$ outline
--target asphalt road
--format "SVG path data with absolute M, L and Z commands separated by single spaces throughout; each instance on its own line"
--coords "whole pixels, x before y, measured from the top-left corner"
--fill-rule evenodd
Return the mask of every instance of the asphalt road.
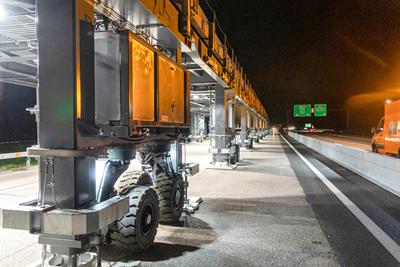
M 41 248 L 37 243 L 37 237 L 29 234 L 23 231 L 4 229 L 0 229 L 0 266 L 9 267 L 16 267 L 25 266 L 29 264 L 40 257 L 41 253 Z M 37 190 L 37 169 L 34 167 L 29 170 L 5 173 L 0 174 L 0 206 L 12 205 L 36 198 Z
M 111 262 L 118 261 L 121 266 L 131 266 L 133 261 L 140 260 L 143 266 L 400 266 L 396 260 L 367 229 L 300 158 L 280 136 L 269 136 L 252 151 L 242 151 L 242 160 L 237 169 L 232 171 L 207 169 L 209 158 L 207 151 L 209 143 L 192 144 L 187 147 L 188 162 L 200 162 L 202 171 L 190 179 L 189 195 L 202 197 L 204 201 L 199 211 L 191 216 L 184 216 L 178 225 L 160 225 L 154 246 L 148 251 L 136 255 L 109 245 L 105 249 L 105 259 Z M 400 199 L 364 179 L 327 159 L 289 138 L 284 137 L 310 162 L 324 175 L 397 244 L 400 242 Z M 0 266 L 24 266 L 40 257 L 40 248 L 36 243 L 37 238 L 21 231 L 0 229 Z M 36 193 L 36 170 L 0 175 L 0 205 L 19 201 L 25 198 L 34 197 Z M 111 263 L 104 266 L 118 266 Z
M 292 169 L 282 146 L 282 142 L 278 136 L 269 136 L 267 140 L 257 145 L 255 151 L 241 151 L 243 160 L 235 171 L 206 169 L 210 159 L 207 153 L 209 142 L 187 146 L 188 162 L 200 162 L 201 172 L 190 179 L 189 195 L 202 197 L 204 201 L 199 211 L 194 216 L 184 216 L 178 226 L 161 226 L 154 246 L 149 251 L 136 255 L 108 247 L 107 260 L 129 261 L 142 260 L 142 266 L 338 266 L 335 256 L 312 211 L 305 198 L 304 193 Z
M 199 211 L 192 216 L 184 216 L 178 225 L 170 226 L 163 225 L 159 227 L 155 245 L 148 251 L 137 255 L 109 246 L 104 249 L 105 259 L 109 261 L 127 262 L 119 266 L 130 266 L 130 262 L 140 260 L 143 266 L 338 266 L 335 256 L 312 210 L 307 202 L 303 191 L 291 167 L 278 136 L 271 137 L 257 145 L 255 150 L 242 152 L 243 160 L 238 168 L 232 171 L 207 169 L 209 158 L 207 151 L 209 143 L 192 144 L 187 147 L 188 162 L 201 162 L 201 172 L 190 179 L 189 195 L 202 197 L 204 201 Z M 40 257 L 40 249 L 35 243 L 37 239 L 22 231 L 0 230 L 2 251 L 0 255 L 0 266 L 22 266 Z M 29 194 L 34 196 L 36 192 L 35 175 L 34 173 L 16 173 L 12 175 L 0 176 L 0 187 L 6 189 L 5 195 L 0 194 L 1 199 L 7 199 L 10 193 L 19 195 L 8 202 L 18 201 L 21 195 Z
M 349 210 L 317 176 L 294 152 L 291 148 L 285 146 L 285 151 L 291 163 L 310 204 L 331 246 L 334 250 L 337 259 L 341 266 L 400 266 L 399 262 L 393 257 L 371 233 Z M 356 174 L 299 143 L 289 136 L 284 137 L 339 190 L 349 199 L 366 215 L 396 243 L 396 250 L 400 251 L 400 198 L 386 191 Z

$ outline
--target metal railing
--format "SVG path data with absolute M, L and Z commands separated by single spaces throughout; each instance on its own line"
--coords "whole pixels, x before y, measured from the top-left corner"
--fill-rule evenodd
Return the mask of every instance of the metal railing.
M 26 151 L 22 152 L 18 152 L 8 153 L 0 154 L 0 161 L 2 160 L 11 159 L 15 159 L 22 158 L 26 157 L 26 166 L 30 166 L 31 164 L 31 157 L 29 156 L 28 155 Z
M 21 148 L 16 147 L 12 148 L 8 147 L 9 148 L 2 149 L 4 153 L 0 152 L 0 162 L 3 160 L 26 158 L 26 166 L 30 166 L 31 164 L 31 158 L 28 154 L 26 150 L 24 150 L 24 147 L 19 147 Z M 16 141 L 0 142 L 0 149 L 4 146 L 11 146 L 24 143 L 33 143 L 36 141 L 34 140 L 26 140 L 22 141 Z M 19 150 L 23 150 L 25 151 L 9 152 L 11 149 L 11 151 Z

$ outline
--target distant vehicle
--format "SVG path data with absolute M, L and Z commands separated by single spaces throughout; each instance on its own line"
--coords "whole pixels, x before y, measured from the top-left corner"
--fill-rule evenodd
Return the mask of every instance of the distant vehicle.
M 400 157 L 400 100 L 395 101 L 386 101 L 385 106 L 385 113 L 384 117 L 380 120 L 377 127 L 372 128 L 372 133 L 374 134 L 371 141 L 372 145 L 372 151 L 377 153 L 384 154 L 392 155 Z
M 315 133 L 315 126 L 313 125 L 308 129 L 309 133 Z

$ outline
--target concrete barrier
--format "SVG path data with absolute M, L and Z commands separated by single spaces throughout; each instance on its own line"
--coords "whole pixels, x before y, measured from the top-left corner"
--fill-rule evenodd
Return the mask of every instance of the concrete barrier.
M 400 196 L 400 159 L 395 158 L 343 145 L 324 141 L 296 133 L 290 132 L 289 135 L 301 143 L 330 159 L 347 168 L 385 189 L 399 196 Z

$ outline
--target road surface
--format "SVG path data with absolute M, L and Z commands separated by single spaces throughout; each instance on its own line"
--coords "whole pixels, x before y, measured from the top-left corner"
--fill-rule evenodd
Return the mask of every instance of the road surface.
M 284 136 L 293 148 L 286 146 L 285 151 L 304 190 L 308 201 L 317 217 L 322 228 L 330 243 L 341 266 L 399 266 L 400 254 L 400 198 L 388 192 L 376 185 L 301 144 L 288 136 Z M 394 255 L 388 251 L 394 251 Z M 308 166 L 305 161 L 309 162 Z
M 169 226 L 163 225 L 159 227 L 155 244 L 149 251 L 134 255 L 111 246 L 105 247 L 105 260 L 128 262 L 121 266 L 128 266 L 131 261 L 140 260 L 143 266 L 400 266 L 395 252 L 400 250 L 400 203 L 400 199 L 311 150 L 287 136 L 282 137 L 275 135 L 268 137 L 259 144 L 255 144 L 255 151 L 241 151 L 242 159 L 236 171 L 206 169 L 209 159 L 207 152 L 208 142 L 188 145 L 188 162 L 201 162 L 201 172 L 190 179 L 189 195 L 202 197 L 204 201 L 199 211 L 191 216 L 183 216 L 179 225 Z M 0 229 L 1 239 L 0 266 L 23 266 L 40 257 L 40 248 L 36 243 L 36 238 L 20 231 Z M 3 204 L 17 201 L 29 196 L 34 197 L 36 193 L 36 174 L 34 169 L 29 171 L 0 175 L 0 200 Z M 342 202 L 344 196 L 354 204 L 352 209 Z M 369 220 L 366 225 L 358 219 L 362 212 Z M 336 191 L 327 185 L 319 175 L 323 176 L 335 187 Z M 353 214 L 355 206 L 361 213 Z M 375 229 L 381 229 L 380 235 L 376 235 Z

